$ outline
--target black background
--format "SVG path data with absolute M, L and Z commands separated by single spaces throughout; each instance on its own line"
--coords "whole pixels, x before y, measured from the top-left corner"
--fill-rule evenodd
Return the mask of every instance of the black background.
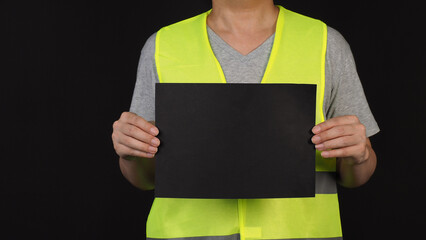
M 146 39 L 160 27 L 208 10 L 211 2 L 207 0 L 168 1 L 29 1 L 2 0 L 0 4 L 0 80 L 1 127 L 0 208 L 0 239 L 143 239 L 145 235 L 145 223 L 153 198 L 153 192 L 143 192 L 130 185 L 121 175 L 111 141 L 112 124 L 122 112 L 129 109 L 140 51 Z M 370 182 L 358 189 L 340 189 L 341 215 L 345 239 L 406 239 L 423 236 L 425 208 L 422 195 L 425 190 L 424 124 L 425 120 L 425 51 L 423 6 L 409 1 L 284 1 L 276 1 L 287 8 L 322 20 L 342 33 L 351 46 L 370 106 L 382 131 L 371 139 L 378 156 L 378 167 Z

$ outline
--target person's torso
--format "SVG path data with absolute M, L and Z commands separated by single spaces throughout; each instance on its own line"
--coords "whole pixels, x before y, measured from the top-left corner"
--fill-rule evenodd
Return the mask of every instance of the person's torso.
M 314 198 L 236 199 L 189 199 L 155 198 L 147 223 L 147 238 L 152 239 L 197 238 L 203 237 L 213 239 L 338 239 L 342 236 L 335 178 L 335 159 L 323 159 L 317 151 L 316 158 L 316 194 Z M 257 73 L 261 78 L 260 83 L 315 84 L 317 88 L 316 124 L 325 120 L 322 108 L 324 93 L 324 70 L 327 35 L 326 26 L 322 22 L 305 17 L 281 8 L 277 23 L 277 30 L 274 37 L 270 55 L 268 56 L 264 73 Z M 207 12 L 198 16 L 164 28 L 157 33 L 155 59 L 160 83 L 228 83 L 229 74 L 225 74 L 224 67 L 220 65 L 211 48 L 208 37 L 206 22 Z

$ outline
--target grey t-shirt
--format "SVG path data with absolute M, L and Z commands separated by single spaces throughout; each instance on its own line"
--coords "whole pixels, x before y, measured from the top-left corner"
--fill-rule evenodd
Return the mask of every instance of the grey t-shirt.
M 368 104 L 360 81 L 357 73 L 355 64 L 352 53 L 348 44 L 341 34 L 332 28 L 328 26 L 328 32 L 325 69 L 325 82 L 324 111 L 326 119 L 346 115 L 356 115 L 366 127 L 366 134 L 369 137 L 379 132 L 379 128 L 372 114 Z M 274 34 L 270 37 L 258 47 L 247 55 L 242 55 L 218 36 L 215 32 L 208 28 L 208 36 L 212 49 L 222 68 L 226 79 L 228 83 L 260 83 L 267 65 L 271 51 L 274 39 Z M 155 32 L 146 42 L 142 50 L 139 63 L 136 82 L 130 109 L 130 111 L 135 113 L 149 121 L 155 121 L 155 83 L 159 82 L 154 58 L 155 50 Z

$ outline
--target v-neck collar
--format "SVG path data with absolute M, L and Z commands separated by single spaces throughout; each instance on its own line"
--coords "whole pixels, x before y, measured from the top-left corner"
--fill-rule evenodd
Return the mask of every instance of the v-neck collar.
M 272 47 L 271 53 L 268 61 L 266 69 L 262 78 L 261 83 L 264 83 L 268 76 L 272 65 L 271 63 L 275 60 L 280 42 L 281 41 L 282 29 L 284 25 L 284 8 L 278 5 L 276 5 L 279 9 L 279 13 L 277 19 L 275 33 L 271 36 L 274 40 Z M 204 28 L 203 26 L 204 34 L 204 41 L 209 49 L 212 56 L 215 61 L 221 76 L 223 82 L 227 84 L 224 74 L 223 70 L 220 65 L 211 47 L 208 36 L 207 25 L 207 16 L 210 14 L 211 10 L 204 14 Z M 235 51 L 230 45 L 224 42 Z M 242 54 L 237 51 L 242 57 Z M 255 50 L 250 52 L 247 56 Z M 219 37 L 219 39 L 224 40 Z M 258 49 L 258 47 L 254 50 Z
M 241 54 L 241 53 L 234 48 L 225 41 L 216 33 L 208 26 L 207 25 L 207 29 L 210 43 L 212 45 L 213 42 L 219 47 L 221 48 L 229 54 L 231 54 L 234 58 L 239 60 L 242 62 L 246 62 L 253 59 L 254 57 L 258 56 L 258 52 L 263 52 L 265 47 L 270 47 L 270 46 L 273 42 L 275 34 L 274 32 L 271 36 L 270 36 L 263 42 L 249 53 L 246 55 Z

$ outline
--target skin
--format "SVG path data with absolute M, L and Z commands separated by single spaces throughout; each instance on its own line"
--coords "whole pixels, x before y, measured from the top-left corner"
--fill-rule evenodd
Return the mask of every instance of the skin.
M 114 122 L 112 138 L 115 151 L 119 156 L 119 164 L 121 171 L 126 179 L 135 186 L 143 190 L 150 190 L 154 188 L 155 154 L 158 150 L 158 146 L 160 145 L 160 141 L 156 136 L 158 135 L 159 131 L 154 122 L 148 122 L 143 118 L 131 112 L 123 112 L 118 120 Z
M 337 158 L 337 171 L 339 175 L 339 183 L 346 187 L 358 187 L 367 182 L 374 172 L 377 162 L 375 153 L 366 134 L 365 127 L 356 116 L 342 116 L 327 120 L 313 127 L 312 131 L 315 135 L 311 139 L 324 158 Z M 207 17 L 207 25 L 231 46 L 245 56 L 260 45 L 275 32 L 275 25 L 279 10 L 274 5 L 273 0 L 212 0 L 212 13 Z M 144 190 L 154 189 L 155 155 L 161 142 L 157 137 L 159 131 L 154 122 L 149 122 L 132 112 L 123 112 L 119 119 L 114 122 L 112 138 L 115 150 L 119 157 L 120 169 L 127 180 L 135 186 Z
M 374 172 L 377 162 L 376 155 L 371 145 L 370 141 L 366 136 L 366 129 L 356 116 L 342 116 L 329 119 L 315 126 L 311 131 L 315 134 L 312 138 L 312 142 L 314 143 L 317 150 L 322 151 L 321 156 L 325 158 L 337 158 L 337 171 L 339 174 L 339 182 L 342 186 L 349 187 L 357 187 L 366 183 Z
M 265 0 L 261 1 L 255 0 L 236 0 L 232 1 L 222 0 L 214 0 L 212 3 L 212 10 L 207 19 L 208 26 L 226 42 L 243 55 L 247 55 L 248 54 L 259 46 L 275 32 L 276 22 L 278 16 L 279 10 L 273 3 L 273 1 Z

